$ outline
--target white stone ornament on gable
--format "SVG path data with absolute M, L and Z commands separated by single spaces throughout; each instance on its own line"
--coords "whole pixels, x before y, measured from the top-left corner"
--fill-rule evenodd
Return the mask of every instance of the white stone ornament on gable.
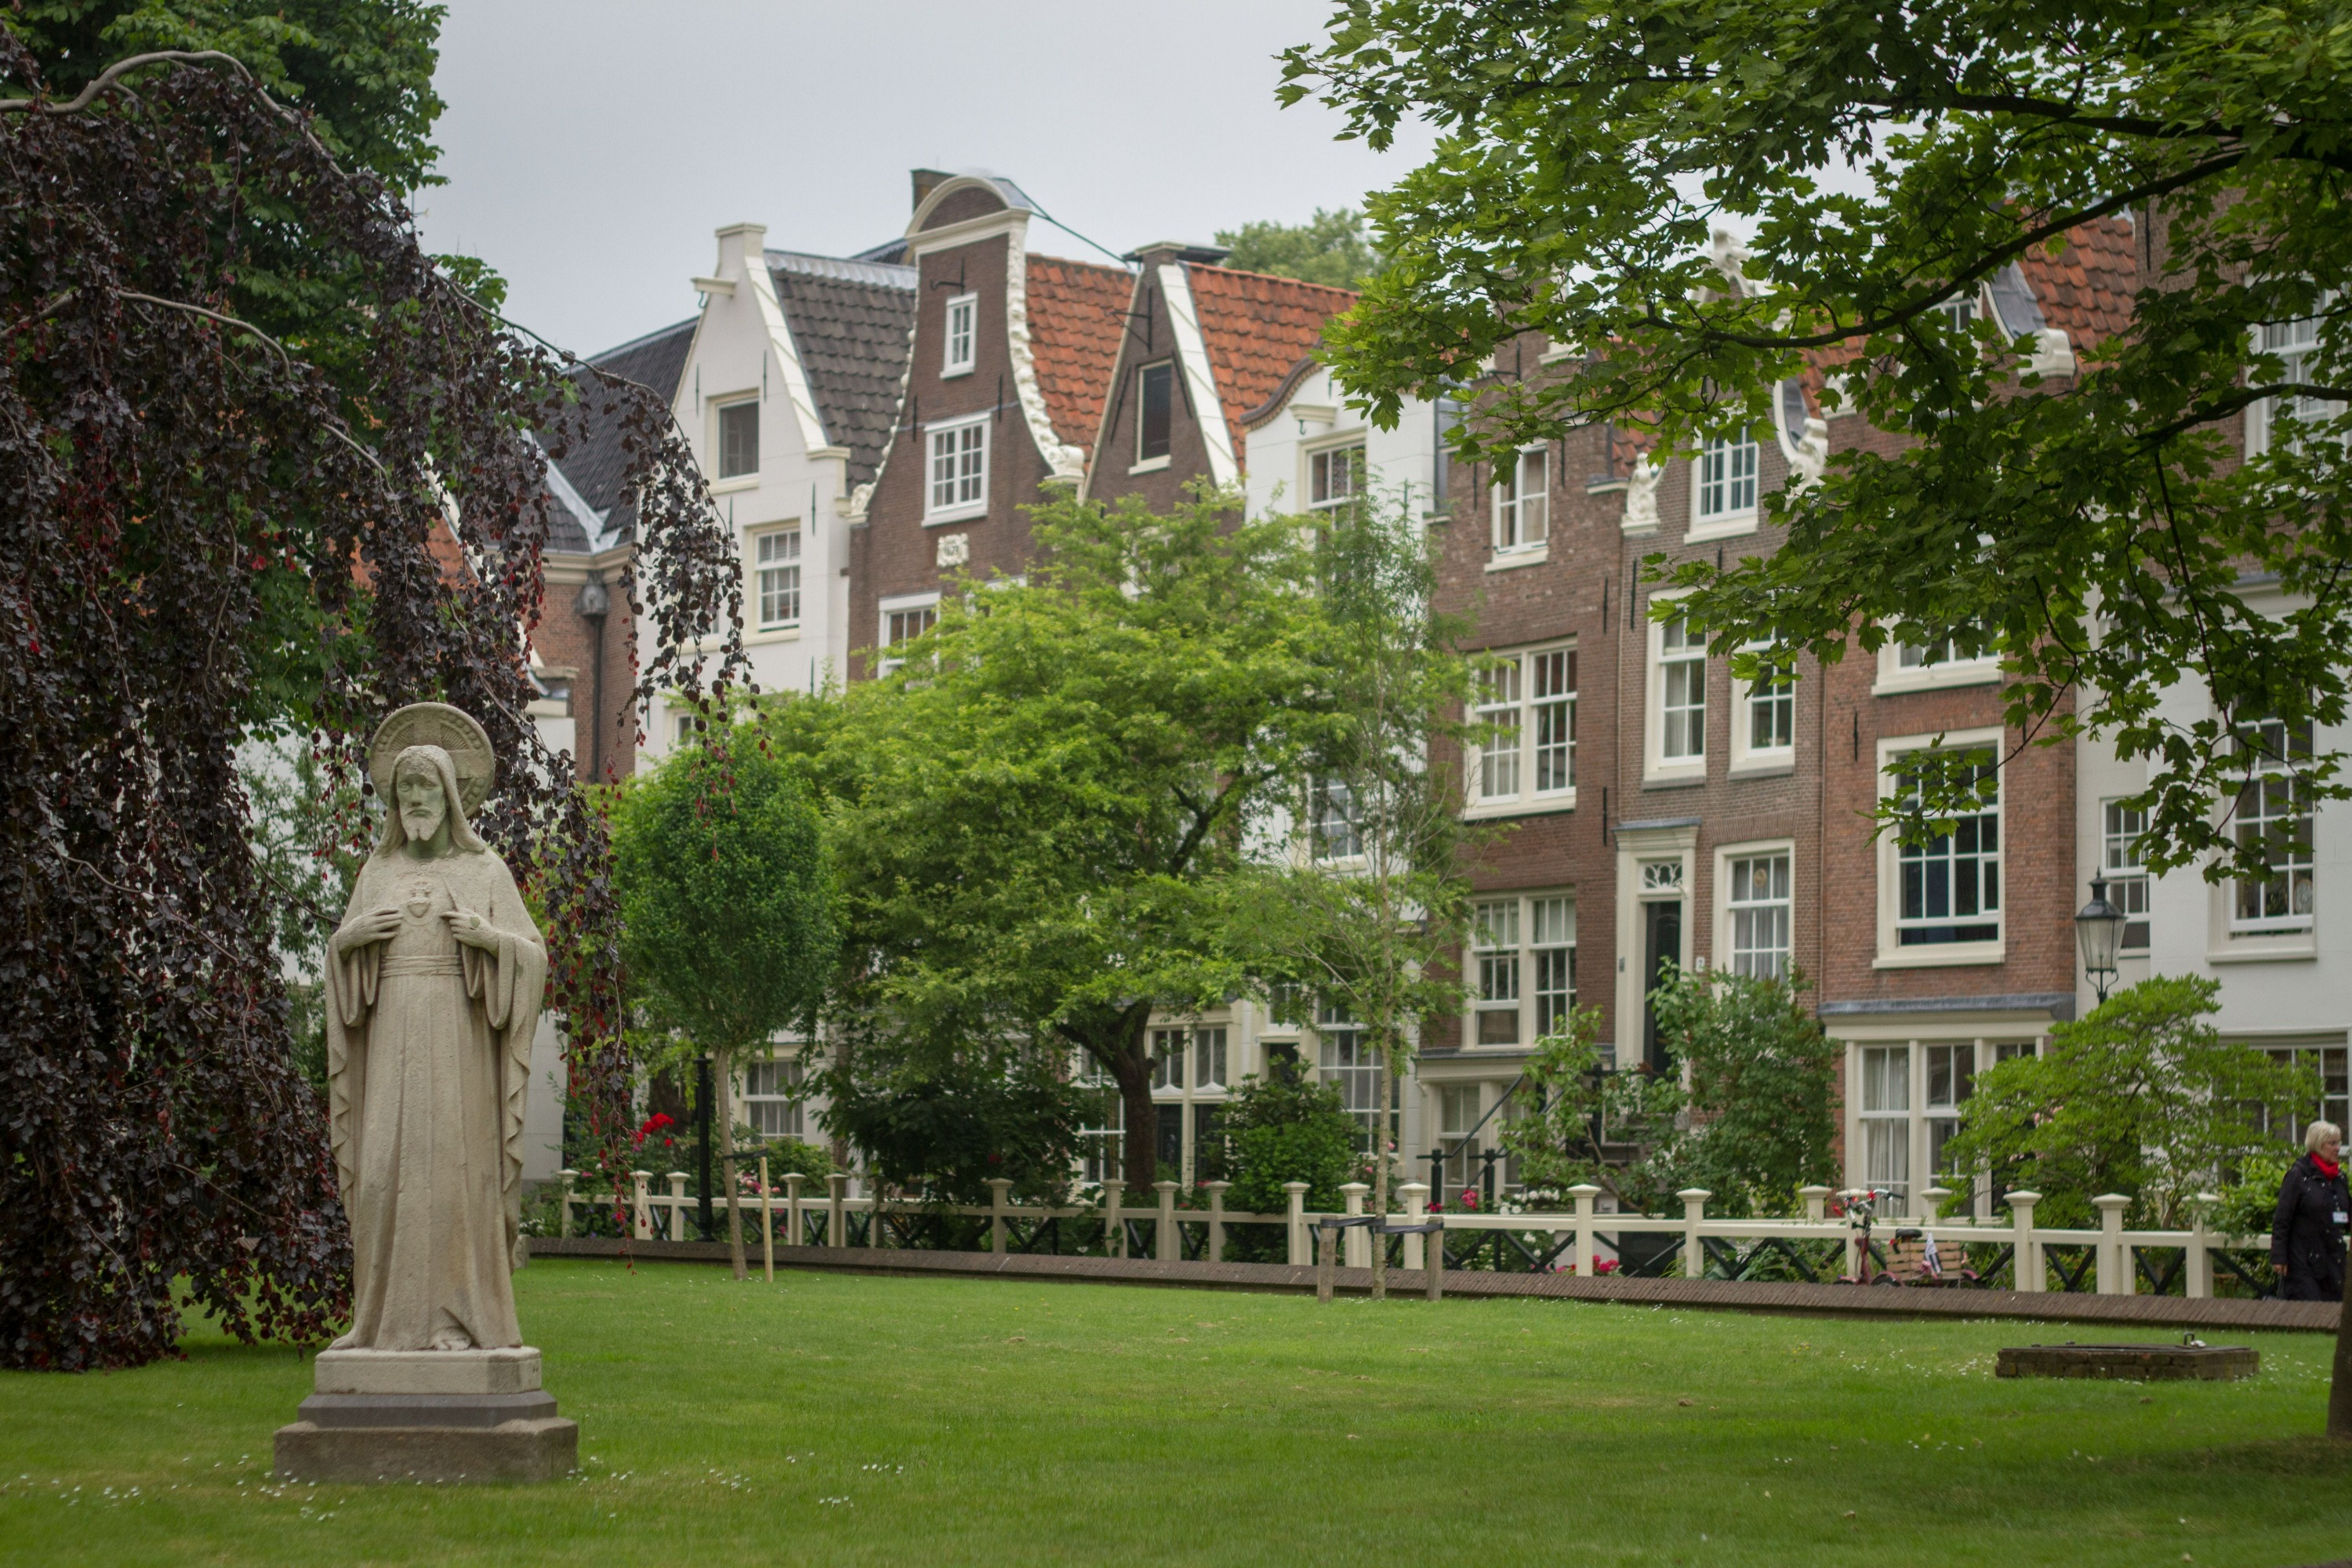
M 1653 530 L 1660 525 L 1657 492 L 1664 470 L 1662 466 L 1653 464 L 1644 457 L 1636 459 L 1629 479 L 1622 527 L 1627 531 Z
M 970 539 L 967 533 L 953 533 L 940 536 L 937 542 L 936 563 L 940 569 L 964 565 L 970 562 Z

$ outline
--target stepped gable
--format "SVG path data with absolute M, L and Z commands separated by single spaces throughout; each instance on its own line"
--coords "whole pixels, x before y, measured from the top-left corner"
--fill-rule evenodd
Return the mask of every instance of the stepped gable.
M 560 478 L 550 483 L 559 501 L 547 546 L 548 550 L 585 554 L 593 547 L 585 523 L 562 491 L 567 485 L 578 500 L 617 530 L 610 542 L 634 540 L 635 500 L 623 494 L 622 480 L 626 464 L 622 439 L 623 416 L 617 406 L 606 411 L 602 405 L 614 400 L 585 372 L 574 374 L 581 387 L 586 419 L 586 435 L 560 458 Z M 688 320 L 587 358 L 591 365 L 648 387 L 668 406 L 673 404 L 698 322 L 698 318 Z
M 1356 291 L 1200 263 L 1187 263 L 1186 269 L 1204 346 L 1234 446 L 1235 459 L 1245 464 L 1245 417 L 1265 408 L 1319 349 L 1325 322 L 1354 305 Z
M 1126 269 L 1032 253 L 1026 258 L 1026 309 L 1034 369 L 1056 437 L 1065 444 L 1090 456 L 1117 359 L 1133 279 Z
M 2132 223 L 2119 218 L 2106 218 L 2078 226 L 2068 232 L 2064 247 L 2053 256 L 2046 247 L 2035 247 L 2018 263 L 2048 324 L 2064 330 L 2078 355 L 2095 350 L 2101 342 L 2128 330 L 2132 320 L 2133 296 L 2138 285 L 2137 238 Z
M 772 249 L 764 252 L 771 277 L 828 441 L 849 449 L 846 480 L 852 488 L 872 479 L 891 433 L 916 309 L 919 273 L 914 268 L 864 259 L 841 259 Z

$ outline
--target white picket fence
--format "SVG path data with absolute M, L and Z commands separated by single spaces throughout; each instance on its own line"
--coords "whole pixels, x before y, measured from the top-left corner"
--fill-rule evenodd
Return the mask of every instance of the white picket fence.
M 1346 1184 L 1343 1215 L 1306 1209 L 1307 1183 L 1286 1183 L 1287 1211 L 1275 1215 L 1225 1210 L 1226 1182 L 1203 1183 L 1207 1208 L 1179 1207 L 1180 1183 L 1160 1182 L 1157 1205 L 1138 1208 L 1109 1189 L 1098 1205 L 1055 1207 L 1013 1204 L 1009 1181 L 994 1180 L 988 1205 L 935 1205 L 847 1195 L 848 1177 L 834 1174 L 819 1194 L 798 1174 L 786 1175 L 775 1192 L 748 1200 L 747 1242 L 771 1237 L 776 1245 L 847 1247 L 853 1215 L 865 1217 L 869 1245 L 890 1246 L 889 1226 L 874 1217 L 952 1215 L 987 1220 L 991 1252 L 1007 1253 L 1016 1224 L 1040 1227 L 1046 1220 L 1100 1221 L 1114 1257 L 1129 1255 L 1131 1221 L 1153 1221 L 1151 1254 L 1165 1262 L 1183 1259 L 1185 1226 L 1195 1228 L 1201 1258 L 1222 1259 L 1230 1225 L 1283 1226 L 1291 1265 L 1314 1264 L 1323 1219 L 1360 1216 L 1370 1189 L 1365 1184 Z M 1686 1279 L 1706 1277 L 1709 1238 L 1748 1247 L 1769 1241 L 1834 1245 L 1848 1276 L 1859 1273 L 1861 1235 L 1852 1222 L 1827 1215 L 1830 1187 L 1805 1187 L 1806 1218 L 1708 1218 L 1706 1189 L 1681 1191 L 1681 1217 L 1598 1212 L 1599 1187 L 1570 1188 L 1575 1209 L 1567 1214 L 1446 1212 L 1447 1232 L 1497 1232 L 1549 1241 L 1568 1269 L 1586 1278 L 1612 1254 L 1603 1237 L 1664 1233 L 1679 1237 L 1681 1270 Z M 2121 1220 L 2130 1199 L 2116 1194 L 2094 1198 L 2103 1221 L 2097 1230 L 2039 1227 L 2032 1217 L 2041 1194 L 2021 1190 L 2005 1195 L 2009 1224 L 1880 1218 L 1874 1237 L 1883 1241 L 1896 1225 L 1918 1226 L 1940 1242 L 2012 1247 L 2017 1289 L 2032 1292 L 2047 1289 L 2049 1247 L 2094 1248 L 2096 1293 L 2130 1296 L 2140 1288 L 2135 1251 L 2172 1249 L 2185 1252 L 2183 1286 L 2190 1299 L 2212 1295 L 2214 1250 L 2266 1247 L 2267 1237 L 2235 1237 L 2206 1227 L 2205 1215 L 2219 1197 L 2200 1194 L 2189 1230 L 2126 1230 Z M 637 1171 L 628 1202 L 630 1230 L 637 1240 L 686 1239 L 700 1199 L 688 1194 L 687 1173 L 667 1173 L 667 1192 L 654 1192 L 652 1172 Z M 598 1209 L 610 1200 L 578 1192 L 579 1172 L 564 1171 L 562 1232 L 574 1234 L 577 1209 Z M 1372 1242 L 1366 1226 L 1344 1229 L 1340 1263 L 1368 1268 Z M 1426 1184 L 1409 1182 L 1399 1188 L 1404 1225 L 1419 1225 L 1428 1218 Z M 1402 1267 L 1419 1269 L 1426 1260 L 1422 1235 L 1402 1237 Z M 1919 1194 L 1934 1205 L 1949 1194 L 1931 1187 Z

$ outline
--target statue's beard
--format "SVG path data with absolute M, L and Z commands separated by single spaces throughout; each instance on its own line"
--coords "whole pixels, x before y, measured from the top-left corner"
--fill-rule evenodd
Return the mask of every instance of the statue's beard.
M 404 814 L 403 821 L 409 837 L 419 842 L 430 840 L 441 826 L 443 817 L 441 813 L 415 810 Z

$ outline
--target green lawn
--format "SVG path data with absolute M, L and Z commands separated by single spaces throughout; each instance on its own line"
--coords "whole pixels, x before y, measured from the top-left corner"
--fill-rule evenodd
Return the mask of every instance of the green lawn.
M 781 1275 L 773 1288 L 700 1266 L 541 1260 L 518 1279 L 528 1336 L 547 1352 L 547 1384 L 583 1428 L 583 1479 L 536 1489 L 297 1488 L 269 1481 L 270 1436 L 310 1386 L 305 1360 L 194 1334 L 186 1362 L 112 1375 L 0 1375 L 0 1558 L 12 1563 L 792 1563 L 948 1565 L 1002 1563 L 2309 1563 L 2352 1552 L 2352 1458 L 2321 1438 L 2330 1343 L 2318 1336 L 2259 1336 L 2261 1377 L 2234 1386 L 1995 1381 L 1996 1347 L 2089 1332 L 1994 1324 L 1844 1322 L 1507 1300 L 1375 1303 L 1093 1285 Z

